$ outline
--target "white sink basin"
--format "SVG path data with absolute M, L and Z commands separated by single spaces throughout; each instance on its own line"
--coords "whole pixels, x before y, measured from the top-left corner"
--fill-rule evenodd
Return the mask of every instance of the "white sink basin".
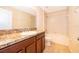
M 21 32 L 20 35 L 24 36 L 33 35 L 37 34 L 37 31 L 27 31 L 25 32 Z

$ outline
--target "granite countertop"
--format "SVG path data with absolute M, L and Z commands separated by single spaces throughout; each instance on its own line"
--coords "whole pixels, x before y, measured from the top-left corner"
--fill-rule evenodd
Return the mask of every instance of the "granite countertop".
M 45 31 L 31 31 L 29 32 L 23 32 L 19 34 L 20 36 L 16 38 L 10 38 L 9 34 L 8 36 L 9 36 L 8 40 L 7 38 L 3 39 L 0 39 L 0 49 L 13 44 L 21 41 L 27 39 L 36 35 Z

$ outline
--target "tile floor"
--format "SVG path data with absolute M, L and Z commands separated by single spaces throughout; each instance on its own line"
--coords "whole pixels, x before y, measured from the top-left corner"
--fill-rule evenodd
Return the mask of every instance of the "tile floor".
M 60 44 L 54 43 L 53 42 L 51 46 L 46 46 L 46 49 L 45 47 L 44 53 L 70 53 L 70 51 L 68 47 Z

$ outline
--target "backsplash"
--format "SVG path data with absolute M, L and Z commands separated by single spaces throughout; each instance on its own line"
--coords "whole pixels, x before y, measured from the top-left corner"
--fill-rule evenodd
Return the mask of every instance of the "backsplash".
M 25 31 L 32 31 L 37 29 L 35 28 L 25 28 L 23 29 L 10 29 L 4 30 L 0 30 L 0 36 L 7 34 L 18 33 Z

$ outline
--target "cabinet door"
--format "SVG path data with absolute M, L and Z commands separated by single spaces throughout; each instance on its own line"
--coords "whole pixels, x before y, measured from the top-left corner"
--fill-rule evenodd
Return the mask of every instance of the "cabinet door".
M 26 47 L 26 52 L 29 53 L 35 53 L 36 52 L 35 43 L 32 43 L 32 44 Z
M 41 47 L 42 49 L 41 44 L 41 37 L 38 41 L 37 39 L 37 53 L 41 53 L 42 51 Z
M 25 48 L 20 50 L 16 53 L 25 53 Z
M 42 44 L 41 42 L 42 46 L 42 53 L 45 48 L 45 37 L 43 35 L 42 40 Z

